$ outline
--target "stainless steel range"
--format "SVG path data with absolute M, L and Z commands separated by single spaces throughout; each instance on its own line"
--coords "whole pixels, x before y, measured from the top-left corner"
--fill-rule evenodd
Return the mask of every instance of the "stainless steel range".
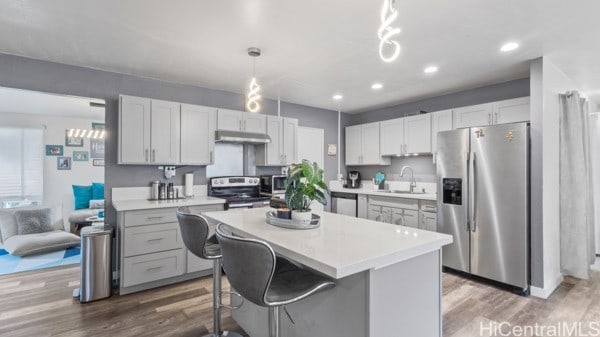
M 208 195 L 214 197 L 222 198 L 226 200 L 225 209 L 242 208 L 268 207 L 270 202 L 270 196 L 261 196 L 260 189 L 260 179 L 256 177 L 234 176 L 210 177 L 208 188 Z

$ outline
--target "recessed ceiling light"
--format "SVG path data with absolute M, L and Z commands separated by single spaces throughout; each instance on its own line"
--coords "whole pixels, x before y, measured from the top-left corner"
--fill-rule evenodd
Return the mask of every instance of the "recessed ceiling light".
M 428 66 L 430 67 L 426 67 L 424 70 L 425 73 L 434 73 L 438 71 L 438 67 L 434 66 Z
M 331 97 L 335 100 L 340 100 L 344 97 L 340 94 L 336 94 Z
M 380 83 L 376 83 L 372 84 L 371 88 L 375 90 L 378 90 L 383 88 L 383 85 Z
M 510 42 L 503 45 L 500 50 L 503 52 L 506 52 L 514 50 L 518 48 L 519 46 L 519 44 L 515 42 Z

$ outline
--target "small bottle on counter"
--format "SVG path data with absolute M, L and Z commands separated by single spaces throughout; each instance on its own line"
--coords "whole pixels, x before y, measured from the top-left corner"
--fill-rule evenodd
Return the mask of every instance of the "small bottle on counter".
M 168 195 L 167 198 L 170 199 L 174 199 L 174 187 L 173 183 L 169 183 L 168 186 L 167 191 Z
M 151 200 L 158 200 L 160 195 L 159 193 L 160 181 L 158 180 L 151 182 Z
M 159 190 L 159 199 L 161 200 L 165 200 L 167 196 L 166 188 L 166 184 L 164 183 L 160 183 Z

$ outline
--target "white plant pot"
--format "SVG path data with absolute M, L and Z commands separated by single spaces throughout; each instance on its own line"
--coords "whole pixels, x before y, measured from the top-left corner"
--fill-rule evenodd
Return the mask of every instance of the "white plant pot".
M 312 218 L 312 212 L 310 211 L 292 211 L 291 218 L 292 216 L 292 220 L 307 221 L 311 220 Z
M 379 185 L 374 184 L 373 186 L 373 190 L 377 191 L 378 189 L 379 191 Z

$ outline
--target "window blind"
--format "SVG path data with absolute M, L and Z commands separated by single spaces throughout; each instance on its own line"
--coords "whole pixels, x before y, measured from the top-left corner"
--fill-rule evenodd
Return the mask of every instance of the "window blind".
M 21 201 L 26 199 L 32 201 L 41 203 L 43 194 L 43 170 L 44 162 L 43 129 L 7 127 L 0 127 L 0 201 L 7 202 Z

